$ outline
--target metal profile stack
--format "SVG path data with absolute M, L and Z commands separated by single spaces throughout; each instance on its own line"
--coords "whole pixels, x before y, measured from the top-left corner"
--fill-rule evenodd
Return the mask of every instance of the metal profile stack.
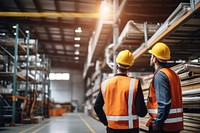
M 199 121 L 200 115 L 199 116 L 200 110 L 200 64 L 196 63 L 185 63 L 171 68 L 179 75 L 181 82 L 183 98 L 184 115 L 184 125 L 185 131 L 191 132 L 195 132 L 200 131 L 200 119 Z

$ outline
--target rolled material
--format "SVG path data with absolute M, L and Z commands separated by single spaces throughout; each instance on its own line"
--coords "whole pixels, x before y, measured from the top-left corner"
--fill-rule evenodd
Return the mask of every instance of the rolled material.
M 200 83 L 199 83 L 197 84 L 196 84 L 188 86 L 182 86 L 182 91 L 191 90 L 199 89 L 200 87 Z
M 182 99 L 184 104 L 185 103 L 189 103 L 187 102 L 192 103 L 196 102 L 200 103 L 200 97 L 184 97 Z
M 182 95 L 184 96 L 191 95 L 199 95 L 200 93 L 200 88 L 198 89 L 192 90 L 182 91 Z
M 181 86 L 186 86 L 194 84 L 196 84 L 200 83 L 200 77 L 196 77 L 198 78 L 190 79 L 186 80 L 181 82 Z
M 200 76 L 200 73 L 194 73 L 193 71 L 190 71 L 186 72 L 179 74 L 180 80 L 191 79 L 189 78 Z
M 176 70 L 174 71 L 179 74 L 187 71 L 191 71 L 195 73 L 200 73 L 200 64 L 184 64 L 183 66 Z

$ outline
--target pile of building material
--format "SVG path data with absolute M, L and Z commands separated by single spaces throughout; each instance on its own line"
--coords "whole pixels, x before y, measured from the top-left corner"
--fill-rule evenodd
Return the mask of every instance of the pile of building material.
M 174 70 L 179 76 L 181 81 L 182 92 L 183 98 L 184 118 L 184 131 L 181 132 L 186 133 L 200 132 L 200 114 L 199 116 L 200 110 L 200 64 L 196 63 L 183 63 L 185 64 L 180 64 L 175 66 L 170 69 Z M 141 82 L 142 84 L 142 88 L 144 96 L 145 101 L 147 102 L 148 95 L 150 82 L 152 81 L 153 74 L 150 75 L 141 77 L 142 78 Z M 147 130 L 147 128 L 145 125 L 148 119 L 148 116 L 144 117 L 146 118 L 141 118 L 140 121 L 140 127 L 143 129 Z
M 194 63 L 187 63 L 183 64 L 180 64 L 171 68 L 179 75 L 181 82 L 182 91 L 183 97 L 183 102 L 184 108 L 196 109 L 200 109 L 200 64 Z

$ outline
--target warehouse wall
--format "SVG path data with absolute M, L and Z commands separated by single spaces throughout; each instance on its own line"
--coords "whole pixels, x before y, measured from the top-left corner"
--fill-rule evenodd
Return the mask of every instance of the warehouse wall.
M 70 75 L 70 80 L 61 81 L 63 80 L 57 81 L 51 81 L 50 87 L 51 91 L 51 98 L 52 98 L 57 102 L 71 102 L 75 105 L 77 105 L 77 108 L 75 108 L 79 111 L 83 111 L 84 95 L 85 97 L 84 90 L 84 81 L 82 78 L 82 72 L 77 70 L 68 69 L 58 68 L 51 68 L 51 72 L 69 73 Z

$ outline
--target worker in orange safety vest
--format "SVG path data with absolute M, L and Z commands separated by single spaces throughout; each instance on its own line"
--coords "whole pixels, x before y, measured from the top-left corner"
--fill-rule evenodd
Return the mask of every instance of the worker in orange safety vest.
M 134 62 L 134 58 L 132 54 L 129 50 L 122 50 L 118 55 L 116 59 L 117 66 L 116 64 L 117 74 L 113 77 L 109 78 L 101 83 L 101 86 L 100 91 L 95 102 L 94 109 L 101 122 L 106 126 L 107 126 L 107 133 L 139 133 L 139 120 L 138 116 L 143 117 L 146 115 L 147 111 L 140 83 L 139 79 L 128 77 L 127 75 L 130 69 Z
M 155 72 L 152 81 L 150 85 L 149 94 L 147 104 L 148 112 L 150 116 L 150 117 L 146 125 L 149 127 L 149 132 L 152 133 L 179 133 L 183 128 L 183 117 L 182 96 L 182 92 L 181 87 L 180 80 L 178 76 L 174 71 L 169 68 L 166 67 L 167 63 L 167 60 L 171 59 L 170 58 L 170 50 L 168 46 L 164 43 L 160 42 L 154 45 L 152 49 L 148 51 L 151 54 L 150 65 L 154 67 L 155 68 Z

